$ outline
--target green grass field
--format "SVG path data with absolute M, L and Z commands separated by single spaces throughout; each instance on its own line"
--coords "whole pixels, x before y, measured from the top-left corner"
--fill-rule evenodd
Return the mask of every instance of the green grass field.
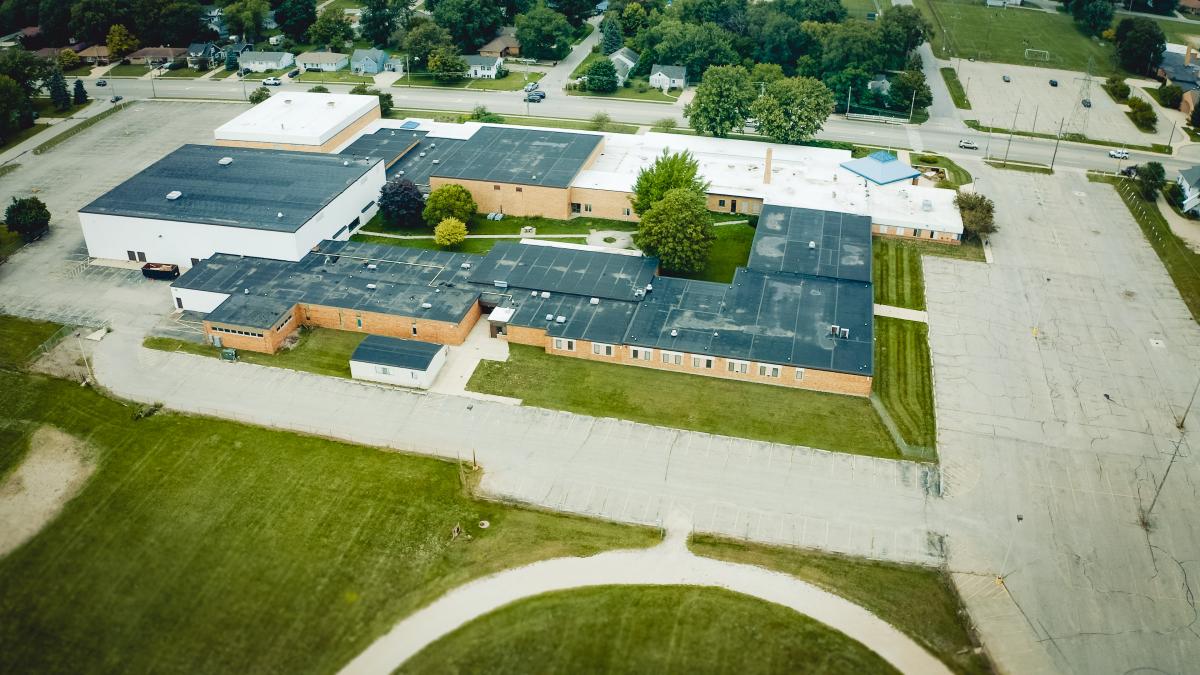
M 971 109 L 971 105 L 964 87 L 953 68 L 949 67 L 942 67 L 940 71 L 956 108 L 963 109 Z
M 863 398 L 583 360 L 546 354 L 541 348 L 512 343 L 508 362 L 482 361 L 466 387 L 472 391 L 521 398 L 526 405 L 766 441 L 801 445 L 854 454 L 900 459 L 899 452 L 868 400 Z M 753 406 L 735 404 L 753 400 Z
M 49 424 L 87 441 L 96 453 L 98 468 L 80 494 L 35 538 L 0 560 L 0 672 L 243 673 L 335 672 L 405 615 L 472 578 L 551 557 L 592 554 L 611 548 L 648 546 L 660 540 L 653 531 L 545 513 L 472 498 L 463 488 L 460 470 L 450 463 L 212 419 L 164 413 L 134 422 L 135 405 L 110 399 L 75 383 L 0 369 L 0 433 L 6 446 L 21 443 L 40 425 Z M 0 336 L 27 330 L 23 322 L 0 318 Z M 473 537 L 452 540 L 451 529 L 458 523 Z M 20 353 L 2 340 L 4 354 Z M 481 530 L 475 524 L 487 519 L 491 527 Z
M 875 370 L 873 390 L 880 398 L 907 444 L 931 448 L 936 446 L 936 423 L 933 402 L 931 367 L 926 323 L 876 316 L 875 321 Z
M 863 645 L 817 621 L 785 607 L 719 588 L 656 586 L 602 586 L 550 593 L 518 601 L 470 622 L 424 649 L 396 671 L 402 674 L 486 672 L 495 675 L 547 672 L 568 673 L 820 673 L 825 674 L 896 673 L 888 663 Z
M 302 72 L 297 79 L 304 82 L 327 82 L 353 84 L 362 83 L 371 84 L 374 82 L 373 77 L 353 74 L 348 68 L 341 70 L 329 72 L 315 70 Z
M 14 253 L 25 244 L 18 234 L 10 232 L 6 228 L 0 228 L 0 260 L 6 258 Z M 18 165 L 6 165 L 5 169 L 9 166 L 20 166 Z M 0 172 L 1 176 L 7 172 Z
M 538 72 L 512 71 L 507 77 L 496 79 L 479 79 L 469 80 L 466 88 L 476 90 L 515 91 L 523 89 L 527 83 L 540 81 L 546 73 Z
M 39 117 L 50 118 L 63 118 L 70 117 L 88 107 L 95 99 L 90 99 L 82 105 L 73 105 L 65 111 L 60 111 L 54 108 L 49 98 L 38 97 L 32 99 L 32 104 L 35 111 Z
M 924 153 L 911 153 L 910 158 L 917 167 L 942 169 L 946 175 L 945 183 L 947 187 L 955 188 L 972 182 L 972 177 L 970 173 L 951 159 L 940 155 Z
M 575 96 L 617 98 L 644 101 L 672 103 L 678 99 L 678 91 L 673 95 L 664 94 L 660 89 L 650 88 L 644 91 L 638 91 L 638 84 L 648 84 L 645 79 L 637 78 L 631 78 L 632 86 L 627 87 L 623 86 L 612 92 L 597 92 L 576 90 L 566 91 L 568 95 Z
M 841 4 L 847 9 L 848 15 L 851 18 L 865 19 L 868 13 L 878 13 L 885 10 L 891 6 L 891 0 L 849 0 L 841 0 Z
M 119 64 L 111 68 L 106 75 L 106 77 L 141 77 L 149 72 L 149 67 L 144 65 L 127 65 Z
M 170 70 L 160 71 L 156 77 L 165 78 L 198 78 L 206 74 L 213 69 L 202 71 L 187 67 Z
M 633 222 L 587 217 L 580 217 L 567 220 L 561 220 L 539 217 L 506 216 L 503 220 L 497 221 L 487 220 L 486 214 L 475 214 L 468 225 L 469 234 L 519 234 L 523 227 L 530 226 L 535 228 L 537 234 L 587 234 L 593 230 L 636 231 L 637 223 Z M 410 235 L 431 235 L 431 228 L 395 228 L 387 226 L 379 215 L 376 216 L 364 226 L 364 230 Z
M 744 543 L 703 535 L 695 535 L 690 544 L 691 550 L 697 554 L 730 561 L 757 565 L 790 574 L 860 604 L 922 644 L 954 671 L 966 675 L 983 675 L 993 672 L 985 656 L 974 653 L 975 644 L 959 599 L 945 573 L 937 569 L 864 560 L 800 549 L 771 547 Z
M 354 350 L 365 337 L 364 333 L 317 328 L 300 330 L 300 337 L 296 346 L 271 355 L 248 351 L 238 350 L 238 360 L 261 365 L 285 368 L 329 376 L 347 378 L 351 377 L 348 361 Z M 209 345 L 199 344 L 161 337 L 149 337 L 142 342 L 145 347 L 166 351 L 177 351 L 219 358 L 221 350 Z
M 36 349 L 50 338 L 62 327 L 58 324 L 40 321 L 18 320 L 0 316 L 0 370 L 16 370 L 25 366 L 29 357 Z M 4 232 L 0 240 L 6 239 L 10 233 Z
M 723 225 L 714 227 L 716 238 L 704 269 L 694 274 L 678 275 L 685 278 L 724 283 L 731 283 L 737 267 L 746 266 L 755 232 L 755 228 L 747 224 Z

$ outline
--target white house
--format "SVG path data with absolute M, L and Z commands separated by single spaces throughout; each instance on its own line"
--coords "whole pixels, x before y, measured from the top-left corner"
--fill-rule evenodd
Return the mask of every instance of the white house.
M 686 68 L 683 66 L 676 66 L 656 64 L 650 69 L 649 82 L 650 86 L 665 91 L 672 89 L 684 89 L 687 85 Z
M 638 64 L 640 57 L 637 53 L 625 46 L 608 56 L 616 71 L 619 86 L 623 85 L 630 73 Z
M 275 70 L 281 70 L 292 66 L 295 62 L 294 56 L 286 52 L 272 52 L 246 51 L 239 56 L 239 67 L 254 72 L 265 72 Z
M 94 258 L 177 264 L 185 269 L 216 253 L 297 261 L 319 242 L 326 239 L 345 240 L 377 212 L 376 200 L 386 179 L 383 163 L 378 159 L 351 159 L 333 154 L 186 144 L 79 210 L 79 217 L 89 255 Z
M 468 65 L 467 77 L 474 79 L 495 79 L 499 70 L 503 64 L 503 59 L 499 57 L 491 57 L 476 55 L 469 55 L 464 57 Z
M 324 71 L 329 72 L 340 70 L 347 67 L 349 63 L 349 55 L 333 52 L 305 52 L 294 58 L 298 65 L 306 70 Z
M 1200 207 L 1200 166 L 1194 166 L 1187 169 L 1180 171 L 1177 179 L 1177 183 L 1183 192 L 1183 202 L 1181 210 L 1185 212 L 1196 212 L 1199 205 Z
M 447 348 L 443 345 L 369 334 L 353 352 L 349 362 L 352 378 L 402 386 L 424 389 L 430 388 L 446 360 Z

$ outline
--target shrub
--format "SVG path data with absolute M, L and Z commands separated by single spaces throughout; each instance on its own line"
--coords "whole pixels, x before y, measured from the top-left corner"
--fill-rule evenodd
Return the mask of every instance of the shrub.
M 248 97 L 249 102 L 256 105 L 265 101 L 271 96 L 271 91 L 264 86 L 260 86 L 250 93 Z
M 307 91 L 314 93 L 329 93 L 329 89 L 323 85 L 317 85 L 311 88 Z
M 954 204 L 959 208 L 964 228 L 964 239 L 978 239 L 985 235 L 993 233 L 998 230 L 994 222 L 994 203 L 986 196 L 976 193 L 960 193 L 955 197 Z
M 1124 102 L 1129 98 L 1130 92 L 1130 86 L 1122 79 L 1115 76 L 1110 76 L 1106 82 L 1105 87 L 1117 102 Z
M 428 197 L 422 215 L 427 224 L 436 225 L 449 218 L 465 222 L 477 211 L 477 207 L 470 192 L 459 184 L 449 184 L 435 189 Z
M 648 83 L 639 81 L 635 86 L 635 90 L 639 93 L 646 93 L 649 89 Z
M 439 246 L 445 247 L 457 245 L 465 241 L 467 234 L 467 229 L 465 223 L 458 219 L 454 218 L 447 218 L 438 223 L 434 231 L 434 242 Z
M 476 105 L 468 119 L 472 121 L 495 123 L 499 124 L 504 122 L 504 117 L 500 115 L 490 112 L 484 105 Z
M 602 111 L 594 114 L 591 118 L 589 124 L 589 129 L 597 131 L 606 131 L 611 123 L 611 117 L 606 113 Z
M 1128 104 L 1131 111 L 1130 116 L 1135 125 L 1142 130 L 1152 131 L 1156 128 L 1158 117 L 1151 104 L 1139 98 L 1131 98 Z
M 678 126 L 678 122 L 673 118 L 662 118 L 653 123 L 652 129 L 657 132 L 668 133 Z
M 1175 85 L 1164 85 L 1159 87 L 1158 92 L 1160 101 L 1163 106 L 1168 108 L 1177 109 L 1181 103 L 1183 92 L 1179 86 Z

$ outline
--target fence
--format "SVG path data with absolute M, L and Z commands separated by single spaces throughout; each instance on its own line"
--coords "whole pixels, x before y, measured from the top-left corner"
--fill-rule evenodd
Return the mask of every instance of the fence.
M 77 326 L 64 325 L 31 352 L 24 362 L 31 363 L 55 347 L 75 330 Z

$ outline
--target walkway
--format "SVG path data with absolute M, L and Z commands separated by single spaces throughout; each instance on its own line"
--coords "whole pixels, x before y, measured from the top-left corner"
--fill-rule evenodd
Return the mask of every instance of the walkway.
M 601 35 L 599 28 L 600 17 L 594 17 L 588 21 L 594 26 L 593 32 L 576 46 L 574 46 L 570 54 L 555 66 L 547 70 L 546 74 L 540 82 L 542 90 L 550 92 L 561 92 L 570 79 L 570 75 L 574 70 L 591 52 L 592 47 L 599 42 Z
M 1179 237 L 1193 252 L 1200 253 L 1200 220 L 1192 220 L 1179 215 L 1160 193 L 1156 198 L 1156 203 L 1173 233 Z
M 460 586 L 398 623 L 340 671 L 340 675 L 388 675 L 422 649 L 469 622 L 515 601 L 555 591 L 605 585 L 679 585 L 719 587 L 787 607 L 826 624 L 863 644 L 903 673 L 949 675 L 950 669 L 906 635 L 859 605 L 791 576 L 759 567 L 696 556 L 687 549 L 688 526 L 686 516 L 678 520 L 672 513 L 672 525 L 663 544 L 649 549 L 612 551 L 585 558 L 556 558 L 501 572 Z
M 878 304 L 874 304 L 873 315 L 919 322 L 924 323 L 928 323 L 928 315 L 926 311 L 916 310 L 888 305 Z

